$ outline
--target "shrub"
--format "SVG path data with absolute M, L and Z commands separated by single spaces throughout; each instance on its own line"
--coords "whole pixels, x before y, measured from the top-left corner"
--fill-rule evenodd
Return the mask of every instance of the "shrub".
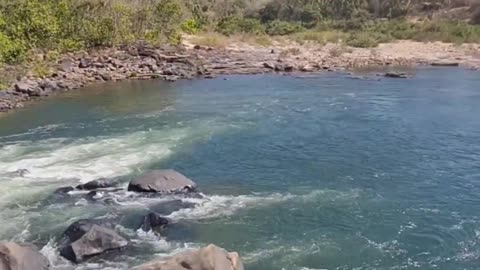
M 248 18 L 243 18 L 236 16 L 232 16 L 224 18 L 217 23 L 216 29 L 218 32 L 228 36 L 237 33 L 244 33 L 261 34 L 265 32 L 264 26 L 260 22 L 259 20 Z
M 12 63 L 22 59 L 27 49 L 26 48 L 23 44 L 13 41 L 2 33 L 0 31 L 0 62 Z
M 268 24 L 266 28 L 266 33 L 270 35 L 287 35 L 299 32 L 305 29 L 301 25 L 294 23 L 283 21 L 276 20 L 269 23 Z
M 388 36 L 373 32 L 355 32 L 350 35 L 346 40 L 346 44 L 353 47 L 366 48 L 376 47 L 380 43 L 389 41 L 389 40 Z
M 187 19 L 189 20 L 185 20 L 180 26 L 180 29 L 185 33 L 190 34 L 194 34 L 198 31 L 200 27 L 199 26 L 196 22 L 196 21 L 192 19 Z

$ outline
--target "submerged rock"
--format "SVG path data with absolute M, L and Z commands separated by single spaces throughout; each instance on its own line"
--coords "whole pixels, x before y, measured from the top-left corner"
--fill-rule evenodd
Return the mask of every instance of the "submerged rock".
M 27 169 L 19 169 L 13 172 L 13 174 L 17 176 L 23 177 L 27 174 L 31 172 Z
M 186 177 L 180 173 L 173 170 L 157 170 L 145 174 L 141 176 L 136 178 L 130 182 L 128 187 L 128 191 L 145 192 L 168 193 L 183 193 L 195 191 L 197 185 L 191 180 Z
M 49 267 L 49 262 L 34 246 L 26 245 L 21 245 L 14 243 L 0 243 L 0 270 L 47 270 Z
M 109 251 L 119 249 L 127 246 L 128 241 L 111 229 L 110 230 L 111 225 L 107 223 L 101 223 L 91 220 L 79 220 L 68 227 L 64 234 L 64 242 L 60 251 L 60 255 L 73 262 L 78 263 L 93 256 L 99 255 Z
M 76 190 L 72 187 L 63 187 L 56 189 L 54 192 L 54 194 L 59 195 L 64 195 L 70 192 Z
M 384 74 L 384 77 L 395 78 L 407 78 L 409 77 L 408 74 L 401 72 L 388 72 Z
M 459 65 L 459 63 L 457 62 L 448 62 L 440 61 L 438 62 L 433 62 L 432 61 L 431 66 L 436 66 L 453 67 L 458 67 Z
M 80 190 L 93 190 L 98 189 L 115 187 L 117 185 L 116 184 L 113 180 L 109 179 L 102 178 L 100 179 L 94 180 L 86 183 L 84 184 L 77 185 L 76 188 Z
M 132 270 L 244 270 L 243 264 L 237 252 L 228 252 L 221 248 L 211 244 L 204 248 L 197 250 L 184 252 L 165 260 L 159 260 L 150 262 L 133 268 Z
M 169 222 L 168 219 L 167 219 L 156 213 L 149 213 L 149 214 L 143 217 L 142 223 L 140 227 L 143 231 L 147 232 L 151 230 L 156 231 L 163 229 L 167 226 Z
M 174 200 L 166 202 L 161 202 L 157 204 L 153 205 L 149 207 L 150 211 L 163 215 L 168 215 L 174 212 L 181 210 L 181 209 L 192 208 L 196 206 L 196 204 L 191 202 L 185 202 L 181 200 Z

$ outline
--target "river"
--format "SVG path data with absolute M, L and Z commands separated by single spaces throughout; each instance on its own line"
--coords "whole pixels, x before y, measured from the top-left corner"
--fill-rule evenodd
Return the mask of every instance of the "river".
M 209 80 L 195 80 L 170 83 L 159 81 L 135 81 L 96 85 L 40 101 L 14 113 L 0 116 L 0 240 L 35 243 L 47 257 L 55 270 L 125 269 L 154 258 L 213 243 L 241 254 L 248 270 L 371 269 L 478 269 L 480 256 L 480 78 L 478 72 L 446 68 L 418 69 L 413 79 L 355 80 L 337 72 L 302 77 L 274 75 L 230 76 Z M 51 197 L 54 189 L 104 177 L 113 178 L 125 185 L 135 176 L 151 169 L 174 168 L 196 181 L 204 198 L 160 197 L 143 197 L 126 192 L 116 196 L 114 205 L 91 202 L 79 196 L 72 200 Z M 130 240 L 130 246 L 120 252 L 98 257 L 79 265 L 72 265 L 60 258 L 56 250 L 58 240 L 68 225 L 80 218 L 107 218 L 115 221 L 117 231 Z M 137 231 L 137 223 L 143 214 L 159 210 L 174 223 L 162 236 Z M 169 210 L 166 205 L 171 201 L 194 203 L 194 207 Z

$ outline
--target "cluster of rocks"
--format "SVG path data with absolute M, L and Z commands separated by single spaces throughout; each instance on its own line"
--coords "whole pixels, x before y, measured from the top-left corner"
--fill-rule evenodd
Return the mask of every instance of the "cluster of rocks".
M 276 49 L 261 48 L 247 49 L 218 49 L 195 47 L 198 55 L 204 62 L 206 68 L 210 71 L 212 75 L 227 74 L 253 74 L 274 72 L 281 73 L 304 72 L 337 71 L 372 66 L 408 66 L 418 64 L 418 61 L 404 58 L 385 58 L 376 56 L 362 57 L 350 57 L 349 55 L 334 57 L 306 49 L 297 51 L 292 49 L 293 53 L 288 54 L 288 50 L 276 48 Z
M 81 263 L 93 257 L 109 252 L 122 250 L 129 245 L 129 240 L 115 230 L 116 224 L 110 221 L 97 219 L 83 219 L 76 221 L 67 228 L 59 242 L 59 254 L 73 263 Z M 243 270 L 243 265 L 237 253 L 229 253 L 213 244 L 201 249 L 182 253 L 170 258 L 160 260 L 156 260 L 134 268 L 136 270 L 172 270 L 176 269 L 205 270 L 222 270 L 226 269 L 237 270 Z M 180 173 L 173 170 L 155 170 L 133 179 L 128 186 L 128 191 L 159 196 L 170 194 L 184 194 L 195 193 L 197 189 L 197 184 Z M 0 243 L 0 270 L 49 270 L 49 262 L 35 247 L 28 245 L 19 245 L 15 243 Z M 107 179 L 99 179 L 74 187 L 64 187 L 59 189 L 54 193 L 61 194 L 67 194 L 72 191 L 79 190 L 94 192 L 109 190 L 113 191 L 118 190 L 115 183 Z M 138 229 L 159 233 L 169 224 L 169 220 L 158 213 L 152 212 L 144 216 L 139 222 Z
M 57 92 L 66 91 L 79 88 L 95 82 L 118 81 L 128 79 L 160 79 L 174 81 L 178 79 L 193 78 L 200 75 L 209 75 L 196 56 L 183 49 L 175 47 L 153 47 L 140 43 L 130 46 L 117 49 L 109 49 L 81 54 L 65 56 L 52 66 L 53 71 L 50 77 L 37 77 L 30 74 L 21 78 L 8 89 L 0 91 L 0 112 L 23 107 L 23 102 L 38 97 L 47 96 Z

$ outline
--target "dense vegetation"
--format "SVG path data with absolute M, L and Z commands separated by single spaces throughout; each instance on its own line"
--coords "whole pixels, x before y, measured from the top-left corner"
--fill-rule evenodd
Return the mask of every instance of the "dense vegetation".
M 0 62 L 13 63 L 24 60 L 34 48 L 58 52 L 75 51 L 81 49 L 102 46 L 112 46 L 142 40 L 154 43 L 179 43 L 182 32 L 192 34 L 201 30 L 218 32 L 224 35 L 232 35 L 238 33 L 246 33 L 254 35 L 291 35 L 299 41 L 310 40 L 324 42 L 340 37 L 349 45 L 361 47 L 375 46 L 379 42 L 397 39 L 436 40 L 455 42 L 480 42 L 480 27 L 473 24 L 480 23 L 480 5 L 477 0 L 441 0 L 426 4 L 422 1 L 408 0 L 272 0 L 268 1 L 248 0 L 0 0 Z M 459 19 L 453 20 L 428 20 L 430 12 L 440 8 L 466 7 L 472 16 L 470 23 Z M 416 11 L 422 12 L 423 22 L 407 22 L 404 17 Z

